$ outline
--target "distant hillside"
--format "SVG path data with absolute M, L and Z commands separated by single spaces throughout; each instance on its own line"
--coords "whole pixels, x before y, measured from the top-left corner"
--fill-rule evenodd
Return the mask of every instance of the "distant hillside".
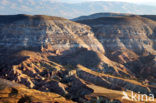
M 129 16 L 133 16 L 136 14 L 122 13 L 110 13 L 112 12 L 108 13 L 100 12 L 102 13 L 97 13 L 89 15 L 77 17 L 78 18 L 70 19 L 73 21 L 80 21 L 84 20 L 95 19 L 105 17 L 116 17 Z M 143 17 L 156 21 L 156 15 L 137 15 Z
M 152 6 L 140 5 L 130 3 L 120 2 L 113 2 L 103 1 L 93 2 L 75 3 L 71 4 L 60 2 L 53 2 L 50 0 L 35 0 L 35 2 L 32 1 L 34 0 L 5 0 L 5 2 L 0 3 L 0 15 L 17 14 L 31 14 L 35 15 L 38 14 L 56 16 L 63 17 L 71 19 L 74 18 L 84 15 L 89 15 L 94 13 L 103 12 L 107 12 L 122 13 L 141 14 L 156 14 L 156 7 Z
M 133 14 L 118 13 L 94 13 L 96 14 L 92 14 L 88 16 L 81 16 L 77 18 L 71 19 L 74 21 L 83 20 L 90 19 L 94 19 L 102 17 L 110 17 L 123 16 L 129 16 Z
M 156 15 L 140 15 L 143 17 L 151 19 L 155 21 L 156 21 Z

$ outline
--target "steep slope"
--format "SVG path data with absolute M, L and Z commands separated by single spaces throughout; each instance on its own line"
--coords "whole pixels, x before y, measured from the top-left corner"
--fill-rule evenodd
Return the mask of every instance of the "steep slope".
M 34 46 L 36 50 L 46 49 L 50 50 L 50 49 L 54 50 L 58 49 L 61 51 L 68 50 L 68 48 L 75 47 L 82 47 L 96 51 L 104 52 L 102 45 L 94 38 L 94 34 L 90 31 L 89 32 L 89 27 L 85 25 L 81 25 L 62 18 L 57 17 L 39 16 L 20 15 L 17 15 L 13 16 L 0 16 L 0 23 L 2 28 L 0 30 L 1 36 L 0 34 L 1 40 L 0 42 L 1 46 L 5 45 L 4 49 L 6 48 L 19 50 L 21 49 L 34 48 Z M 92 47 L 94 46 L 92 45 L 97 44 L 97 46 Z M 89 40 L 92 39 L 92 41 Z M 60 47 L 60 48 L 57 47 L 61 46 Z
M 54 93 L 42 92 L 32 89 L 28 89 L 28 88 L 20 84 L 14 83 L 10 81 L 2 79 L 0 79 L 0 103 L 33 103 L 31 102 L 35 103 L 39 103 L 37 102 L 44 103 L 57 103 L 55 102 L 60 103 L 75 103 L 69 100 L 67 100 L 63 97 L 59 95 Z
M 111 74 L 119 76 L 122 74 L 128 77 L 133 77 L 127 69 L 127 68 L 110 60 L 104 56 L 105 51 L 101 43 L 95 38 L 93 33 L 90 31 L 90 27 L 88 26 L 73 22 L 63 18 L 56 17 L 52 17 L 40 15 L 33 16 L 27 15 L 14 15 L 10 16 L 0 16 L 0 26 L 1 24 L 0 32 L 0 39 L 1 37 L 0 44 L 1 48 L 0 49 L 0 78 L 7 79 L 19 83 L 23 84 L 28 87 L 31 88 L 46 92 L 53 92 L 71 99 L 75 101 L 80 101 L 86 97 L 83 97 L 93 91 L 85 85 L 87 84 L 82 83 L 76 75 L 73 76 L 69 74 L 77 67 L 77 64 L 81 64 L 92 69 L 93 70 L 98 72 L 113 73 Z M 79 90 L 77 84 L 82 87 L 83 92 L 75 95 Z
M 0 16 L 0 77 L 17 83 L 21 83 L 30 89 L 26 89 L 26 91 L 30 92 L 32 91 L 38 93 L 40 91 L 42 95 L 48 95 L 45 92 L 58 93 L 64 102 L 65 99 L 63 98 L 69 99 L 79 103 L 92 102 L 92 100 L 88 99 L 86 96 L 90 96 L 90 95 L 97 93 L 96 89 L 94 88 L 94 86 L 98 88 L 102 87 L 105 88 L 105 90 L 113 90 L 113 93 L 115 90 L 118 90 L 120 93 L 123 89 L 125 92 L 126 90 L 135 91 L 136 92 L 145 93 L 145 94 L 153 93 L 156 94 L 155 91 L 156 90 L 154 78 L 153 80 L 151 79 L 147 82 L 147 80 L 145 80 L 145 78 L 141 79 L 138 77 L 137 73 L 140 73 L 144 74 L 144 72 L 134 72 L 135 69 L 129 68 L 133 66 L 135 67 L 134 63 L 139 63 L 142 62 L 143 65 L 145 61 L 144 61 L 144 56 L 143 59 L 139 57 L 142 57 L 143 55 L 148 55 L 149 49 L 148 52 L 140 53 L 141 48 L 139 50 L 136 50 L 133 48 L 133 42 L 131 42 L 131 44 L 128 45 L 132 45 L 132 48 L 123 47 L 122 48 L 119 41 L 121 40 L 116 36 L 117 39 L 114 40 L 119 43 L 116 43 L 121 49 L 118 49 L 119 51 L 124 54 L 127 55 L 127 58 L 131 57 L 131 54 L 134 58 L 125 60 L 125 58 L 122 59 L 112 55 L 115 50 L 117 50 L 115 47 L 112 46 L 111 48 L 108 46 L 108 43 L 102 43 L 99 37 L 101 36 L 102 39 L 103 37 L 106 38 L 108 36 L 108 38 L 113 39 L 114 35 L 100 35 L 98 36 L 98 33 L 96 31 L 96 29 L 99 29 L 99 32 L 101 30 L 101 24 L 99 28 L 96 28 L 99 23 L 107 23 L 107 25 L 111 25 L 111 27 L 114 27 L 112 25 L 115 24 L 117 21 L 118 25 L 128 25 L 129 24 L 135 24 L 132 22 L 132 19 L 135 20 L 135 22 L 138 22 L 137 19 L 140 18 L 139 21 L 142 20 L 140 17 L 125 17 L 125 18 L 121 18 L 119 19 L 119 17 L 114 20 L 114 18 L 106 18 L 107 21 L 104 21 L 103 18 L 101 18 L 99 20 L 95 20 L 94 22 L 89 22 L 88 23 L 93 24 L 91 25 L 93 27 L 95 26 L 96 29 L 93 29 L 95 34 L 91 31 L 91 28 L 89 26 L 81 24 L 59 17 L 49 17 L 50 16 L 36 15 L 36 16 L 30 16 L 30 15 L 12 15 L 12 16 Z M 149 62 L 149 64 L 146 65 L 154 64 L 155 62 L 153 56 L 146 57 L 153 62 Z M 143 19 L 145 23 L 149 23 L 149 25 L 153 25 L 154 28 L 154 21 L 148 22 L 152 20 Z M 107 100 L 109 97 L 103 95 L 103 93 L 99 95 L 95 95 L 96 97 L 104 96 L 103 100 Z M 109 27 L 106 26 L 109 34 L 110 32 L 113 32 L 112 30 L 109 30 Z M 115 102 L 116 99 L 121 101 L 121 95 L 120 98 L 113 98 Z M 150 55 L 156 51 L 152 48 L 152 51 L 150 52 Z M 141 37 L 149 37 L 153 35 L 148 35 L 148 36 L 145 35 Z M 6 90 L 12 90 L 10 88 L 6 88 Z M 127 50 L 127 52 L 120 51 L 123 50 Z M 151 69 L 153 70 L 152 72 L 156 72 L 153 70 L 154 66 Z M 148 69 L 145 67 L 143 71 Z M 25 89 L 23 89 L 21 91 L 25 91 Z M 44 97 L 45 99 L 50 97 Z M 100 21 L 102 19 L 103 22 Z M 127 61 L 123 63 L 123 61 Z M 39 102 L 35 99 L 35 101 Z M 124 22 L 121 22 L 123 20 Z M 127 34 L 128 36 L 131 36 Z M 140 58 L 140 60 L 137 59 Z M 96 99 L 98 101 L 98 98 Z M 141 36 L 139 35 L 140 38 Z M 109 95 L 111 95 L 111 93 Z
M 156 77 L 155 76 L 154 70 L 155 66 L 155 57 L 156 53 L 155 48 L 155 34 L 156 34 L 155 30 L 156 26 L 156 22 L 150 19 L 144 18 L 140 16 L 126 16 L 122 17 L 104 17 L 95 19 L 91 19 L 79 21 L 76 21 L 80 23 L 86 24 L 92 27 L 93 32 L 94 30 L 95 35 L 99 41 L 103 44 L 104 47 L 106 52 L 106 56 L 112 60 L 125 65 L 133 71 L 133 73 L 137 74 L 137 76 L 145 76 L 146 74 L 146 78 L 152 76 Z M 151 58 L 147 59 L 145 59 L 149 57 Z M 142 73 L 144 74 L 138 75 L 141 73 Z M 151 16 L 147 17 L 150 18 L 150 17 Z M 150 64 L 153 63 L 152 65 Z M 143 73 L 144 70 L 145 72 Z

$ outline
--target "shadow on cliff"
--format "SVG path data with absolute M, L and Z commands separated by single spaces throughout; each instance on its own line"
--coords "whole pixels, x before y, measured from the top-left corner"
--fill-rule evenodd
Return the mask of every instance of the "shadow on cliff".
M 25 60 L 29 58 L 29 56 L 25 56 L 19 55 L 17 54 L 19 53 L 25 50 L 26 50 L 34 52 L 41 52 L 41 47 L 40 46 L 38 47 L 32 47 L 34 48 L 30 47 L 25 48 L 27 47 L 20 47 L 15 49 L 7 48 L 3 47 L 5 48 L 0 48 L 0 71 L 3 65 L 4 66 L 5 64 L 6 68 L 8 66 L 17 65 L 24 61 Z
M 154 76 L 156 76 L 155 73 L 156 73 L 155 66 L 155 59 L 154 61 L 155 56 L 153 55 L 150 55 L 146 56 L 139 57 L 139 59 L 134 61 L 130 61 L 130 62 L 123 64 L 128 68 L 138 77 L 142 78 L 143 79 L 148 78 L 152 76 L 156 77 Z
M 0 49 L 0 77 L 7 79 L 9 78 L 4 78 L 6 77 L 5 74 L 6 72 L 6 74 L 14 71 L 12 70 L 13 66 L 14 65 L 18 65 L 29 58 L 31 57 L 27 56 L 24 56 L 20 55 L 22 56 L 18 55 L 17 57 L 17 54 L 24 50 L 30 50 L 36 52 L 40 52 L 39 49 L 31 49 L 27 48 L 29 49 L 25 48 L 18 48 L 17 50 L 7 49 L 9 48 L 5 49 L 7 48 L 4 48 Z M 15 78 L 11 78 L 9 79 L 14 79 Z
M 29 58 L 28 56 L 23 57 L 21 56 L 22 57 L 17 57 L 10 54 L 11 55 L 7 55 L 4 54 L 0 55 L 0 77 L 5 79 L 10 79 L 7 77 L 10 77 L 5 75 L 6 74 L 13 72 L 12 67 L 14 66 L 12 65 L 17 65 L 24 61 L 25 60 Z M 9 78 L 11 79 L 9 80 L 15 79 L 13 78 Z
M 88 50 L 85 48 L 70 48 L 72 49 L 63 52 L 62 55 L 58 56 L 53 56 L 47 57 L 51 60 L 55 60 L 55 62 L 57 62 L 63 65 L 68 65 L 76 67 L 77 64 L 80 64 L 84 66 L 89 68 L 92 67 L 97 67 L 97 66 L 100 62 L 101 61 L 96 52 L 89 50 Z

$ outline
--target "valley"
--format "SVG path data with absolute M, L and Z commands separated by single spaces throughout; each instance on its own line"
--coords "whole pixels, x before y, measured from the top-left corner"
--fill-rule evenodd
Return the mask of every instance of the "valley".
M 106 17 L 100 14 L 97 18 L 87 17 L 84 19 L 74 19 L 74 21 L 59 17 L 40 15 L 24 15 L 22 14 L 18 15 L 1 15 L 0 18 L 0 89 L 0 103 L 54 103 L 132 103 L 155 103 L 155 99 L 152 101 L 134 101 L 121 98 L 124 96 L 123 91 L 131 98 L 131 92 L 138 94 L 146 94 L 149 99 L 150 94 L 156 95 L 156 63 L 156 46 L 155 48 L 156 42 L 155 40 L 156 36 L 156 25 L 155 16 L 145 15 L 129 15 L 125 14 L 112 16 Z M 20 102 L 22 98 L 23 102 Z

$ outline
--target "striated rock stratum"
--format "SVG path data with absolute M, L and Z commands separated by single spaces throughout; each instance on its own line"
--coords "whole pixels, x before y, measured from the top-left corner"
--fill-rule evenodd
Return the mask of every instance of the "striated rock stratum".
M 80 20 L 75 22 L 59 17 L 53 17 L 41 15 L 29 16 L 31 15 L 16 15 L 0 16 L 0 79 L 1 83 L 0 84 L 0 95 L 1 97 L 0 102 L 12 102 L 8 100 L 13 97 L 8 94 L 16 91 L 17 98 L 13 100 L 17 102 L 24 98 L 30 99 L 33 102 L 54 103 L 70 103 L 75 102 L 82 103 L 103 102 L 110 101 L 122 103 L 132 103 L 132 101 L 122 99 L 122 90 L 129 94 L 131 91 L 142 94 L 156 94 L 156 83 L 155 79 L 156 75 L 155 65 L 156 41 L 155 43 L 156 31 L 156 23 L 153 16 L 135 16 L 125 14 L 123 17 L 123 15 L 111 17 L 96 17 L 98 18 Z M 32 92 L 42 94 L 35 96 Z M 42 95 L 45 99 L 39 99 Z M 26 91 L 25 95 L 20 94 Z M 5 96 L 4 96 L 3 92 L 7 92 Z M 46 98 L 49 101 L 45 101 Z M 134 103 L 138 102 L 133 101 Z

